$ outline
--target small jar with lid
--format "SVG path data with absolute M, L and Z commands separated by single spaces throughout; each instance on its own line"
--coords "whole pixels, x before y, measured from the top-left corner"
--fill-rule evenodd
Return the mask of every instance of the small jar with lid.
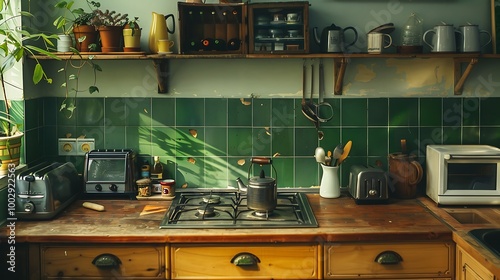
M 138 190 L 138 197 L 147 197 L 151 196 L 151 180 L 147 178 L 143 178 L 136 181 L 137 186 Z
M 160 182 L 162 189 L 162 197 L 173 197 L 175 194 L 175 180 L 171 179 L 165 179 Z

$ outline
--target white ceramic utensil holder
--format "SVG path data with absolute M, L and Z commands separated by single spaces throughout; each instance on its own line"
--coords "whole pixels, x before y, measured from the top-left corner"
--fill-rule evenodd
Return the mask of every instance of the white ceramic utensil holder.
M 338 169 L 339 171 L 339 166 L 329 166 L 323 164 L 319 165 L 322 167 L 323 173 L 321 180 L 320 187 L 320 196 L 324 198 L 338 198 L 340 195 L 340 187 Z

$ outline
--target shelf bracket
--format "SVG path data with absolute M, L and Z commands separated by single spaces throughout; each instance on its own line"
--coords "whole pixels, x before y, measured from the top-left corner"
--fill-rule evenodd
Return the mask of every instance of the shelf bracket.
M 472 70 L 474 66 L 478 61 L 478 58 L 462 59 L 458 58 L 454 58 L 454 80 L 457 81 L 454 88 L 454 94 L 456 95 L 460 95 L 462 94 L 463 86 L 465 82 Z M 463 73 L 461 68 L 462 63 L 467 63 L 468 61 L 468 65 Z
M 156 71 L 157 77 L 158 89 L 158 93 L 168 93 L 169 80 L 170 74 L 169 70 L 170 70 L 169 60 L 167 59 L 153 59 L 153 63 Z
M 334 91 L 335 95 L 342 95 L 343 87 L 343 81 L 346 68 L 348 62 L 348 58 L 344 57 L 340 58 L 335 58 L 334 61 L 334 67 L 335 69 L 334 74 L 335 84 Z

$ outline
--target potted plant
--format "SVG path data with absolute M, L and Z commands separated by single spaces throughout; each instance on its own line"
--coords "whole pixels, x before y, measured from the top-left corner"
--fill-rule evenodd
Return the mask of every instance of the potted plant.
M 104 52 L 116 52 L 120 51 L 121 44 L 121 40 L 123 36 L 122 32 L 125 24 L 128 22 L 127 14 L 122 14 L 115 11 L 111 11 L 107 10 L 103 11 L 98 9 L 95 11 L 97 15 L 93 18 L 92 22 L 98 29 L 101 41 L 101 50 Z
M 96 28 L 91 24 L 91 20 L 95 17 L 95 9 L 100 7 L 100 3 L 98 2 L 86 0 L 87 4 L 91 10 L 91 12 L 87 12 L 82 8 L 77 8 L 73 9 L 74 1 L 64 1 L 64 0 L 55 4 L 55 7 L 64 10 L 64 14 L 60 16 L 54 21 L 54 25 L 59 29 L 62 29 L 64 33 L 69 35 L 72 31 L 75 39 L 75 48 L 79 51 L 95 51 L 97 47 L 97 42 L 98 34 Z M 71 15 L 71 18 L 68 18 L 67 14 Z
M 0 171 L 0 175 L 7 174 L 12 165 L 17 166 L 20 161 L 20 155 L 23 133 L 20 129 L 20 125 L 23 119 L 23 108 L 13 107 L 8 97 L 7 88 L 16 88 L 16 81 L 9 80 L 13 77 L 9 75 L 9 71 L 19 65 L 24 56 L 28 54 L 30 55 L 41 54 L 49 56 L 55 59 L 60 59 L 48 50 L 55 46 L 51 40 L 58 39 L 57 35 L 31 32 L 22 25 L 22 17 L 33 17 L 32 14 L 26 11 L 17 12 L 17 7 L 21 1 L 5 0 L 0 0 L 0 32 L 3 42 L 0 46 L 0 81 L 3 99 L 3 105 L 0 112 L 0 158 L 1 162 Z M 36 84 L 43 80 L 49 83 L 53 82 L 46 74 L 42 66 L 35 57 L 35 65 L 32 80 Z M 42 42 L 43 48 L 32 44 L 33 40 Z
M 140 28 L 137 22 L 138 22 L 138 17 L 134 17 L 134 19 L 133 20 L 129 20 L 125 25 L 123 30 L 124 46 L 124 51 L 127 52 L 137 52 L 141 50 L 140 46 L 140 42 L 141 32 L 142 28 Z

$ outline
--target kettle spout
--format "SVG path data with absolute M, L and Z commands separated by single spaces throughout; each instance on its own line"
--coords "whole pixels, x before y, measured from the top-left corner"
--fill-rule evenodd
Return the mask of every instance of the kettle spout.
M 314 27 L 313 30 L 314 38 L 316 42 L 318 45 L 321 44 L 321 41 L 318 35 L 318 30 L 317 32 L 318 28 L 316 27 Z
M 243 192 L 247 192 L 247 187 L 239 177 L 236 179 L 238 186 L 239 190 Z

